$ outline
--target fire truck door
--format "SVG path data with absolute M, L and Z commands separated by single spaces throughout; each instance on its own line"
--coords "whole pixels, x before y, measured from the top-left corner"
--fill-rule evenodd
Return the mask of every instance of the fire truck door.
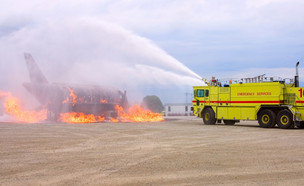
M 204 91 L 204 99 L 205 105 L 210 105 L 209 95 L 209 91 L 210 90 L 206 89 Z
M 219 100 L 220 106 L 230 106 L 230 88 L 228 87 L 221 87 L 219 91 Z
M 207 103 L 207 105 L 211 104 L 209 102 L 209 90 L 207 89 L 198 89 L 197 92 L 197 97 L 196 95 L 197 99 L 197 105 L 205 106 Z
M 218 101 L 219 99 L 217 110 L 217 118 L 222 119 L 228 119 L 229 117 L 228 113 L 230 104 L 230 88 L 226 87 L 220 87 L 219 92 L 219 96 Z

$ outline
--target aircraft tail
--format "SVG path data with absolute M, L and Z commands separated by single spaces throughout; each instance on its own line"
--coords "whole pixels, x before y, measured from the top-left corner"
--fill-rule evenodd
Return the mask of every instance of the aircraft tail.
M 26 62 L 26 63 L 28 70 L 31 83 L 40 84 L 47 84 L 48 82 L 48 81 L 45 77 L 36 63 L 31 55 L 32 54 L 26 53 L 24 55 Z

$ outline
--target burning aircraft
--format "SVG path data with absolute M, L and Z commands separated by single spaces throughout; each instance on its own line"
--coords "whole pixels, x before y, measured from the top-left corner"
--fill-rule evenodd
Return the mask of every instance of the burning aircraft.
M 86 115 L 93 115 L 98 116 L 101 118 L 114 118 L 118 115 L 117 107 L 120 107 L 124 109 L 128 109 L 128 103 L 126 95 L 126 91 L 121 91 L 117 89 L 113 88 L 99 86 L 87 85 L 74 85 L 66 84 L 50 83 L 43 74 L 31 55 L 31 54 L 26 53 L 24 54 L 30 78 L 30 82 L 24 83 L 23 82 L 23 86 L 46 108 L 48 113 L 47 115 L 48 119 L 56 121 L 65 114 L 74 113 L 82 113 Z

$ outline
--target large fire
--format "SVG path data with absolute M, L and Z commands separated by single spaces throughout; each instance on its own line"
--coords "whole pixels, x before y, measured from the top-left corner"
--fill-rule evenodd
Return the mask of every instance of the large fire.
M 149 122 L 158 121 L 162 121 L 164 120 L 162 116 L 160 114 L 151 112 L 152 111 L 147 110 L 143 110 L 140 106 L 136 104 L 128 109 L 128 112 L 125 112 L 122 107 L 121 107 L 118 105 L 115 106 L 116 111 L 117 109 L 118 115 L 121 119 L 121 121 L 138 122 Z
M 44 109 L 40 111 L 26 111 L 23 109 L 22 108 L 20 101 L 10 93 L 2 92 L 0 92 L 0 99 L 4 97 L 5 98 L 4 103 L 4 107 L 6 112 L 10 115 L 14 116 L 15 119 L 22 122 L 31 123 L 39 122 L 47 119 L 47 110 Z
M 86 115 L 83 113 L 79 113 L 74 112 L 70 113 L 64 113 L 60 114 L 60 116 L 59 120 L 66 123 L 87 123 L 100 122 L 104 121 L 104 117 L 98 116 L 96 117 L 92 114 Z
M 61 113 L 58 119 L 59 122 L 70 123 L 84 123 L 105 122 L 103 121 L 116 123 L 119 122 L 150 122 L 163 121 L 164 119 L 160 114 L 152 112 L 148 110 L 145 110 L 138 105 L 131 106 L 126 112 L 120 105 L 115 105 L 115 109 L 117 113 L 117 117 L 109 118 L 107 119 L 103 116 L 96 116 L 92 114 L 76 113 L 77 112 L 65 113 Z M 23 109 L 19 100 L 10 93 L 2 92 L 0 90 L 0 99 L 4 98 L 4 106 L 6 113 L 12 116 L 17 120 L 21 122 L 34 123 L 43 121 L 47 119 L 47 110 L 45 109 L 38 111 L 27 111 Z M 77 103 L 77 97 L 73 90 L 74 89 L 69 89 L 70 93 L 70 97 L 63 101 L 63 103 L 71 102 L 73 105 Z M 107 101 L 101 99 L 99 103 L 107 103 Z
M 115 118 L 110 118 L 110 120 L 109 121 L 114 123 L 121 122 L 150 122 L 163 121 L 164 119 L 160 114 L 151 112 L 152 111 L 144 110 L 137 104 L 128 109 L 128 112 L 125 112 L 121 106 L 117 105 L 116 104 L 115 109 L 117 112 L 118 116 Z M 91 114 L 87 115 L 83 114 L 85 113 L 79 113 L 74 112 L 70 113 L 62 113 L 59 120 L 62 122 L 71 123 L 84 123 L 101 122 L 105 120 L 105 118 L 100 116 L 95 116 Z

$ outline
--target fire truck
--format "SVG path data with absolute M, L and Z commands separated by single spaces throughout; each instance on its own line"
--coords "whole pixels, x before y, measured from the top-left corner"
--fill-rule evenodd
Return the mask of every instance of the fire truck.
M 232 125 L 243 120 L 257 120 L 260 126 L 264 128 L 271 128 L 277 126 L 282 129 L 299 128 L 304 128 L 304 87 L 299 87 L 298 62 L 296 65 L 296 75 L 294 79 L 277 79 L 272 77 L 268 78 L 263 75 L 252 78 L 244 78 L 235 82 L 230 82 L 224 85 L 218 80 L 214 78 L 209 82 L 205 81 L 208 86 L 193 86 L 193 105 L 192 110 L 195 115 L 203 119 L 204 124 L 213 125 L 213 124 L 222 122 L 227 125 Z

